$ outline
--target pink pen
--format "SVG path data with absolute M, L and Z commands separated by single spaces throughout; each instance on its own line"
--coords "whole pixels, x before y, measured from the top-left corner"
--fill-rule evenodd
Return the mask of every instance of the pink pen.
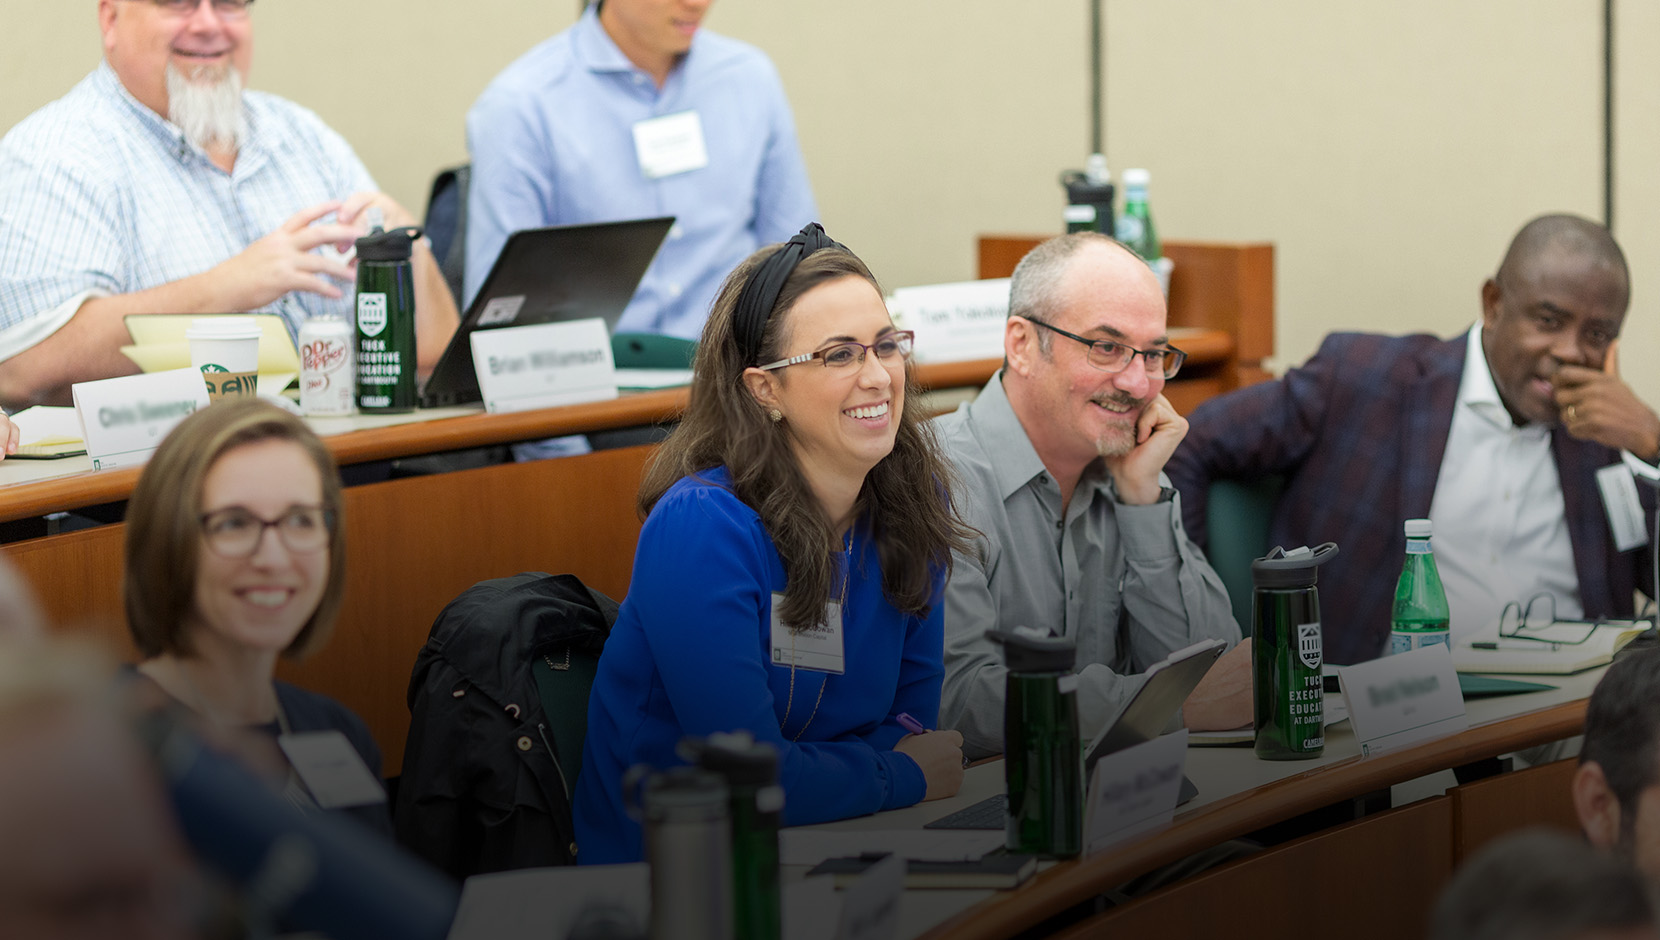
M 918 735 L 928 733 L 927 729 L 916 719 L 908 713 L 901 713 L 894 717 L 898 723 L 910 733 Z

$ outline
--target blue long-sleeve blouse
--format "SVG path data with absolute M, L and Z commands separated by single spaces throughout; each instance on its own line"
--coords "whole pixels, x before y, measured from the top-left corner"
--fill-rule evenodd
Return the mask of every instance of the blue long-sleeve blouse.
M 634 862 L 642 857 L 642 830 L 624 809 L 620 779 L 635 764 L 664 768 L 680 764 L 674 748 L 683 737 L 744 729 L 779 748 L 786 826 L 840 819 L 913 804 L 925 795 L 925 778 L 914 760 L 891 749 L 906 732 L 894 719 L 905 711 L 932 728 L 938 718 L 943 670 L 942 571 L 935 575 L 934 600 L 926 617 L 895 610 L 883 593 L 878 553 L 864 525 L 855 525 L 850 544 L 843 622 L 845 673 L 835 674 L 796 667 L 791 695 L 791 668 L 773 664 L 770 652 L 772 600 L 787 586 L 782 561 L 757 513 L 729 490 L 730 474 L 722 467 L 680 480 L 655 505 L 640 534 L 630 588 L 602 655 L 590 697 L 587 734 L 573 808 L 580 863 Z

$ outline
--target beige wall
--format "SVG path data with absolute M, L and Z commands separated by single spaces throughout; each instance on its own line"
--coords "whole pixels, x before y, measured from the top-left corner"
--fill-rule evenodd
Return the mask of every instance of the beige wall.
M 1548 210 L 1601 214 L 1600 0 L 1254 0 L 1108 0 L 1107 152 L 1114 173 L 1134 164 L 1152 169 L 1156 218 L 1167 237 L 1274 241 L 1278 246 L 1280 359 L 1299 362 L 1331 329 L 1458 331 L 1477 316 L 1477 288 L 1522 220 Z M 974 232 L 1054 230 L 1059 224 L 1058 170 L 1081 165 L 1087 142 L 1087 0 L 842 0 L 821 4 L 766 0 L 719 0 L 708 24 L 769 50 L 785 79 L 826 226 L 865 256 L 889 287 L 971 277 Z M 258 0 L 254 85 L 310 105 L 353 142 L 387 191 L 419 213 L 435 170 L 466 159 L 462 116 L 489 78 L 512 58 L 574 19 L 574 0 Z M 1617 232 L 1630 253 L 1636 288 L 1624 362 L 1641 394 L 1660 403 L 1660 380 L 1641 355 L 1660 341 L 1660 314 L 1646 301 L 1660 272 L 1660 239 L 1643 216 L 1660 194 L 1660 133 L 1651 117 L 1660 105 L 1660 11 L 1647 2 L 1620 0 Z M 68 89 L 98 59 L 93 0 L 0 1 L 0 128 Z

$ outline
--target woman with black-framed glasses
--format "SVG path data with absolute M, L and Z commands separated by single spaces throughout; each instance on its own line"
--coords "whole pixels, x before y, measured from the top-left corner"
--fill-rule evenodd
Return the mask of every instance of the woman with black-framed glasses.
M 166 695 L 162 702 L 189 710 L 208 738 L 225 742 L 263 769 L 290 800 L 305 808 L 340 809 L 390 836 L 390 823 L 383 792 L 340 797 L 323 776 L 325 764 L 360 759 L 379 791 L 381 754 L 365 723 L 340 702 L 274 679 L 278 658 L 300 658 L 321 648 L 331 635 L 344 593 L 345 555 L 340 518 L 343 498 L 334 459 L 313 432 L 297 417 L 258 399 L 216 403 L 186 418 L 162 442 L 141 475 L 127 506 L 124 599 L 129 629 L 143 659 L 136 671 Z
M 794 825 L 861 815 L 954 794 L 962 779 L 961 735 L 936 729 L 943 672 L 943 584 L 953 549 L 966 549 L 965 531 L 951 510 L 946 467 L 915 399 L 909 363 L 912 336 L 894 325 L 874 278 L 862 262 L 814 223 L 789 241 L 754 253 L 731 274 L 718 295 L 698 348 L 689 409 L 646 473 L 638 504 L 645 515 L 630 588 L 601 657 L 589 702 L 588 729 L 573 807 L 580 863 L 634 861 L 642 856 L 641 829 L 625 810 L 621 779 L 633 765 L 670 766 L 681 739 L 742 730 L 777 749 L 784 823 Z

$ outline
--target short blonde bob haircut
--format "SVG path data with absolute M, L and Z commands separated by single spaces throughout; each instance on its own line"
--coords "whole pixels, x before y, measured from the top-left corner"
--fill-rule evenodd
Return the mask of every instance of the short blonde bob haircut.
M 269 440 L 290 441 L 301 448 L 316 467 L 321 481 L 322 503 L 330 523 L 328 582 L 316 609 L 283 655 L 299 659 L 322 647 L 331 635 L 345 591 L 345 557 L 342 490 L 336 462 L 320 440 L 303 421 L 273 404 L 253 399 L 214 403 L 185 418 L 168 434 L 146 466 L 128 502 L 126 514 L 124 600 L 129 629 L 139 651 L 147 659 L 166 653 L 188 658 L 194 651 L 187 626 L 195 617 L 194 600 L 202 538 L 203 489 L 206 476 L 222 456 L 240 447 Z

